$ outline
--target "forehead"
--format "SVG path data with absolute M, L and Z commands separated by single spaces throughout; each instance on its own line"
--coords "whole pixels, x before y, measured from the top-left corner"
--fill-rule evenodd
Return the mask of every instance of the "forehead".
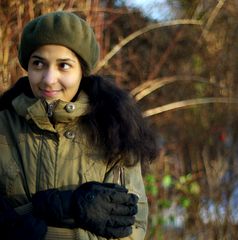
M 56 59 L 60 58 L 65 59 L 74 59 L 72 60 L 78 59 L 76 54 L 70 49 L 66 47 L 59 45 L 43 45 L 36 49 L 31 55 L 31 57 L 38 56 L 43 57 L 41 58 L 52 59 Z

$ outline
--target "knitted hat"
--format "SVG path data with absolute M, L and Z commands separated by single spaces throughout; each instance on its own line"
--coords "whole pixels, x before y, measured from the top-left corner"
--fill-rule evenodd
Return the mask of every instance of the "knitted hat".
M 85 75 L 89 75 L 91 71 L 95 66 L 99 57 L 99 47 L 92 29 L 86 22 L 74 13 L 62 12 L 55 12 L 46 14 L 36 18 L 28 23 L 25 27 L 23 31 L 19 48 L 18 55 L 19 61 L 22 67 L 27 70 L 30 57 L 33 52 L 39 47 L 43 45 L 52 44 L 65 46 L 73 51 L 84 60 L 87 66 Z

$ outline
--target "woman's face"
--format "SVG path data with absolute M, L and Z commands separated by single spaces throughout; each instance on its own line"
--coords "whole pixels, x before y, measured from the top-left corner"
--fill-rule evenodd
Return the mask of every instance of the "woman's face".
M 63 46 L 57 45 L 44 45 L 33 52 L 30 58 L 28 65 L 28 76 L 31 88 L 35 97 L 40 98 L 44 98 L 49 102 L 57 100 L 61 100 L 69 102 L 76 94 L 78 90 L 82 77 L 82 71 L 80 63 L 78 58 L 74 52 L 67 48 Z

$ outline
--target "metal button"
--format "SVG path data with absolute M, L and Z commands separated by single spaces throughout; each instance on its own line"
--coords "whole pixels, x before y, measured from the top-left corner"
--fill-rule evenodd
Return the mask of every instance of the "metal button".
M 72 103 L 68 103 L 65 107 L 66 111 L 69 113 L 73 112 L 75 109 L 75 105 Z
M 65 133 L 65 137 L 69 139 L 71 139 L 75 138 L 75 133 L 72 131 L 66 131 Z

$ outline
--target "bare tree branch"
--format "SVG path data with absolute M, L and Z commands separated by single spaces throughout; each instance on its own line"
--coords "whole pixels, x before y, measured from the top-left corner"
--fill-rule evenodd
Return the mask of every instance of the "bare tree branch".
M 224 88 L 219 85 L 218 84 L 209 82 L 209 80 L 198 76 L 190 76 L 183 75 L 179 76 L 173 76 L 169 77 L 159 78 L 152 80 L 147 81 L 144 83 L 135 88 L 131 91 L 131 95 L 135 98 L 136 101 L 138 101 L 142 99 L 150 94 L 156 90 L 168 84 L 178 81 L 184 81 L 199 82 L 209 84 L 215 86 L 219 88 Z
M 143 116 L 146 117 L 152 116 L 158 114 L 168 111 L 177 109 L 182 108 L 188 108 L 197 105 L 213 103 L 219 103 L 234 104 L 238 104 L 238 98 L 216 98 L 210 97 L 212 98 L 206 98 L 190 99 L 176 102 L 167 104 L 162 106 L 150 109 L 143 112 Z
M 113 48 L 98 64 L 94 72 L 97 72 L 106 65 L 107 65 L 109 60 L 119 51 L 120 51 L 122 47 L 123 47 L 130 42 L 139 36 L 147 32 L 163 27 L 171 26 L 176 25 L 202 25 L 202 22 L 198 20 L 186 19 L 176 19 L 178 20 L 174 20 L 165 22 L 150 24 L 145 27 L 134 32 L 125 38 L 116 45 Z
M 219 12 L 223 6 L 226 0 L 219 0 L 217 4 L 211 13 L 208 19 L 206 24 L 205 25 L 203 30 L 202 37 L 204 37 L 206 39 L 208 32 L 212 25 Z

